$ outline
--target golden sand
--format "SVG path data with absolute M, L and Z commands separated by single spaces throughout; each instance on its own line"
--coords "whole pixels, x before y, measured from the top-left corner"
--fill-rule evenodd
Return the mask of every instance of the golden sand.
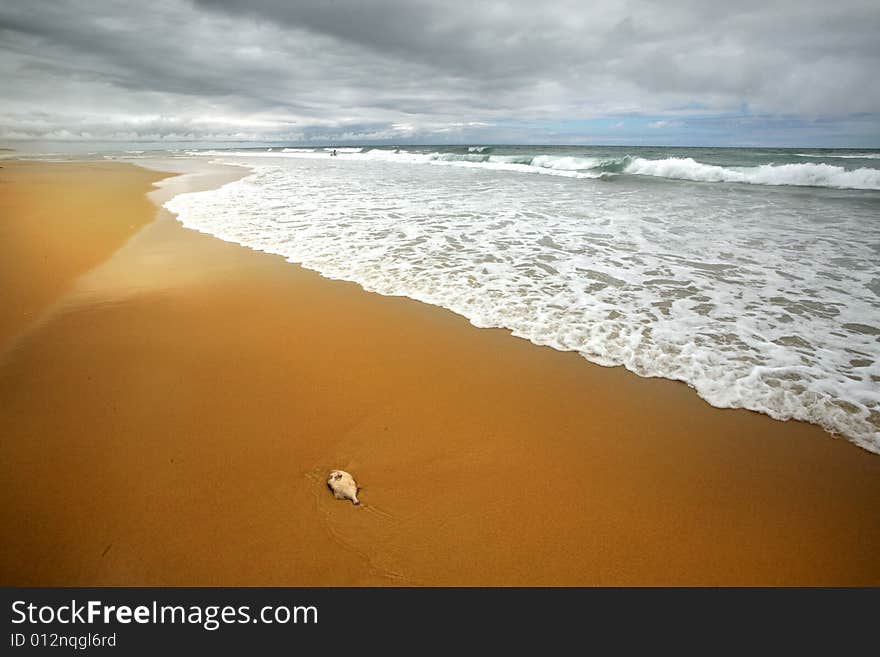
M 151 183 L 165 176 L 151 171 L 98 162 L 73 166 L 51 166 L 39 162 L 5 161 L 0 169 L 0 283 L 3 299 L 0 315 L 0 347 L 38 317 L 51 302 L 68 290 L 73 280 L 103 260 L 153 217 L 154 208 L 142 191 Z
M 1 306 L 0 321 L 8 336 L 0 356 L 0 524 L 0 584 L 27 585 L 843 585 L 880 584 L 880 458 L 801 422 L 779 422 L 754 412 L 713 409 L 685 385 L 592 365 L 575 354 L 537 347 L 504 331 L 476 329 L 460 316 L 406 299 L 382 297 L 254 251 L 185 229 L 142 197 L 160 175 L 122 164 L 5 164 L 0 173 L 0 229 L 18 241 L 4 245 L 0 294 L 16 303 Z M 173 178 L 152 197 L 159 201 L 182 189 L 209 188 L 242 174 L 226 168 L 205 176 Z M 324 484 L 329 469 L 351 471 L 361 486 L 361 507 L 334 499 Z M 65 258 L 38 258 L 50 226 L 65 232 L 57 241 Z

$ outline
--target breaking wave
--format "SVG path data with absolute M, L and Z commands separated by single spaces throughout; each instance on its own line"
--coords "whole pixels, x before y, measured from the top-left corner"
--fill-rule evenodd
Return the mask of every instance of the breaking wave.
M 606 178 L 618 175 L 637 175 L 698 182 L 731 183 L 777 186 L 802 186 L 865 190 L 880 190 L 880 169 L 865 167 L 854 169 L 827 163 L 806 163 L 764 164 L 756 166 L 723 166 L 701 162 L 689 157 L 671 157 L 656 159 L 628 156 L 608 158 L 526 153 L 503 155 L 488 153 L 488 147 L 468 147 L 466 152 L 412 152 L 402 149 L 341 147 L 333 149 L 328 147 L 319 151 L 303 148 L 287 148 L 282 153 L 262 151 L 207 151 L 202 154 L 221 156 L 326 158 L 326 153 L 335 150 L 342 158 L 407 163 L 416 163 L 466 167 L 577 178 Z
M 703 182 L 726 182 L 768 185 L 808 186 L 874 190 L 880 190 L 880 170 L 868 168 L 861 168 L 854 170 L 847 170 L 839 166 L 817 163 L 784 164 L 780 165 L 768 164 L 755 167 L 739 167 L 731 168 L 700 163 L 690 158 L 673 158 L 658 160 L 652 160 L 641 158 L 633 158 L 622 171 L 626 173 Z

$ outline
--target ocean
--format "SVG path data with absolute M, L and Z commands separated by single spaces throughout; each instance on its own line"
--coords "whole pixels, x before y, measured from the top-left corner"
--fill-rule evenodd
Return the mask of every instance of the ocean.
M 178 195 L 166 204 L 185 226 L 255 249 L 277 254 L 331 278 L 352 281 L 373 292 L 410 298 L 449 309 L 480 327 L 501 327 L 536 344 L 574 352 L 601 366 L 623 366 L 639 375 L 683 381 L 714 407 L 751 409 L 781 420 L 796 419 L 815 423 L 877 454 L 880 448 L 880 150 L 490 146 L 339 147 L 301 148 L 194 150 L 175 154 L 246 166 L 249 175 L 217 190 Z

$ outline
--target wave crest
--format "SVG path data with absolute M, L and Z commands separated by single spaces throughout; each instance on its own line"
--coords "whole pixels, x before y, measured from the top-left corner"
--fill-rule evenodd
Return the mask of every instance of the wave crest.
M 880 190 L 880 169 L 866 167 L 850 169 L 831 164 L 814 162 L 735 167 L 707 164 L 688 157 L 673 157 L 654 159 L 630 156 L 608 158 L 542 154 L 521 154 L 499 155 L 472 150 L 479 147 L 469 147 L 467 152 L 410 152 L 403 149 L 374 148 L 366 151 L 357 147 L 323 148 L 327 152 L 335 150 L 346 159 L 361 160 L 377 160 L 390 162 L 434 164 L 580 178 L 601 178 L 609 175 L 638 175 L 680 180 L 778 186 L 804 186 L 864 190 Z M 193 154 L 242 157 L 279 157 L 324 158 L 327 153 L 305 148 L 285 148 L 281 152 L 227 151 L 190 152 Z
M 780 165 L 768 164 L 755 167 L 731 168 L 701 163 L 689 158 L 678 158 L 674 157 L 658 160 L 651 160 L 637 157 L 632 159 L 623 169 L 624 173 L 703 182 L 729 182 L 766 185 L 808 186 L 873 190 L 880 190 L 880 170 L 865 168 L 847 170 L 839 166 L 817 163 L 784 164 Z

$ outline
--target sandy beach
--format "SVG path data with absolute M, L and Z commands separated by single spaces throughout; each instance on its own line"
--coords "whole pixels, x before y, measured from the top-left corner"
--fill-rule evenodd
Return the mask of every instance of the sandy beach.
M 714 409 L 683 384 L 592 365 L 578 355 L 535 346 L 502 330 L 478 329 L 451 312 L 403 298 L 378 296 L 261 253 L 184 228 L 160 204 L 181 191 L 212 188 L 246 174 L 245 169 L 204 165 L 205 173 L 175 177 L 122 163 L 44 163 L 3 161 L 0 176 L 0 377 L 0 523 L 0 584 L 15 585 L 880 585 L 880 458 L 804 422 L 780 422 L 751 411 Z M 360 508 L 334 499 L 325 486 L 326 473 L 337 467 L 353 473 L 362 487 Z

